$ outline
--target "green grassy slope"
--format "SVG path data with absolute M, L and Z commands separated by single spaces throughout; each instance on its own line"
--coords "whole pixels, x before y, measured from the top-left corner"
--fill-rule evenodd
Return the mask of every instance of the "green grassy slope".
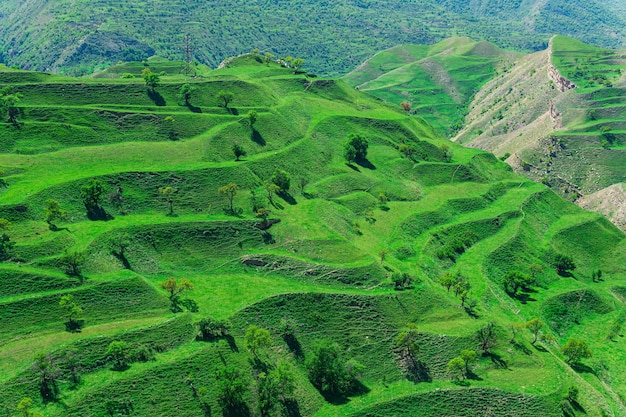
M 432 125 L 446 135 L 451 135 L 462 127 L 468 105 L 477 91 L 488 81 L 494 77 L 498 68 L 515 58 L 516 54 L 504 51 L 486 42 L 474 42 L 467 38 L 451 38 L 431 46 L 408 45 L 395 47 L 377 54 L 343 78 L 348 84 L 391 103 L 399 104 L 406 101 L 410 104 L 412 113 L 421 115 Z
M 518 1 L 486 0 L 474 1 L 422 0 L 418 2 L 358 0 L 340 4 L 330 4 L 311 1 L 289 2 L 273 2 L 232 0 L 216 3 L 159 0 L 125 4 L 104 0 L 77 3 L 69 0 L 4 0 L 0 7 L 0 61 L 30 69 L 60 71 L 73 74 L 90 74 L 95 69 L 121 61 L 141 60 L 155 54 L 173 59 L 183 59 L 186 33 L 193 35 L 193 55 L 195 60 L 215 67 L 225 58 L 258 48 L 284 56 L 291 54 L 305 58 L 311 71 L 329 75 L 344 74 L 378 51 L 400 44 L 415 43 L 430 44 L 452 36 L 467 36 L 496 43 L 502 47 L 530 50 L 542 49 L 554 33 L 568 35 L 594 44 L 615 47 L 625 44 L 624 13 L 615 13 L 615 5 L 596 0 L 540 0 Z
M 0 163 L 7 186 L 0 189 L 0 216 L 12 222 L 6 233 L 15 244 L 0 267 L 0 415 L 13 415 L 21 399 L 29 396 L 46 416 L 261 415 L 259 403 L 262 375 L 284 360 L 294 368 L 294 391 L 277 404 L 278 416 L 436 415 L 441 412 L 479 415 L 487 410 L 507 416 L 561 415 L 562 400 L 570 386 L 579 387 L 576 415 L 623 415 L 626 389 L 622 336 L 606 341 L 613 322 L 623 321 L 626 242 L 625 235 L 598 215 L 581 210 L 542 186 L 517 175 L 491 154 L 451 144 L 426 122 L 351 88 L 341 80 L 311 78 L 246 55 L 200 79 L 164 76 L 155 93 L 147 91 L 141 78 L 75 79 L 14 70 L 0 70 L 0 86 L 10 85 L 23 94 L 19 124 L 2 123 Z M 348 396 L 322 395 L 308 380 L 306 362 L 320 338 L 338 343 L 343 359 L 355 359 L 365 366 Z M 493 321 L 496 339 L 488 354 L 479 354 L 469 380 L 455 383 L 445 367 L 462 349 L 478 349 L 478 333 Z M 107 186 L 102 203 L 107 220 L 89 220 L 79 190 L 93 178 Z M 532 263 L 540 266 L 534 287 L 511 297 L 503 289 L 503 275 L 513 270 L 528 272 Z M 58 401 L 44 402 L 40 391 L 41 371 L 33 359 L 40 353 L 47 354 L 60 390 Z M 243 378 L 242 402 L 228 406 L 219 400 L 225 367 L 236 367 Z M 174 313 L 160 283 L 170 277 L 190 280 L 195 289 L 182 295 L 185 312 Z M 586 340 L 595 355 L 572 369 L 559 349 L 571 336 Z M 196 322 L 207 317 L 230 320 L 229 335 L 208 341 L 196 340 Z M 84 310 L 82 332 L 68 333 L 59 299 L 71 293 Z M 344 143 L 351 132 L 369 140 L 368 158 L 348 166 L 343 156 Z M 270 330 L 272 345 L 255 356 L 247 350 L 243 335 L 251 324 Z M 112 341 L 128 342 L 134 361 L 127 370 L 113 370 L 105 352 Z M 521 328 L 512 339 L 510 323 L 522 324 L 536 316 L 547 323 L 544 334 L 553 334 L 556 341 L 531 344 L 532 334 Z M 397 334 L 411 322 L 417 324 L 418 366 L 395 344 Z M 291 173 L 291 190 L 268 201 L 263 185 L 277 168 Z M 445 272 L 464 274 L 471 286 L 464 302 L 437 282 Z M 559 276 L 549 262 L 555 252 L 574 257 L 577 267 L 570 278 Z M 84 251 L 83 278 L 67 275 L 63 253 Z M 46 200 L 55 198 L 68 215 L 51 228 L 44 221 Z M 416 280 L 411 288 L 398 292 L 390 280 L 393 272 L 410 273 Z M 217 188 L 234 181 L 239 187 L 231 213 L 227 199 Z M 188 80 L 195 88 L 188 107 L 179 102 L 177 91 Z M 252 199 L 271 211 L 267 225 L 252 212 Z M 174 187 L 173 216 L 159 189 Z M 234 92 L 229 108 L 219 107 L 219 90 Z M 235 143 L 244 147 L 248 154 L 236 162 L 231 148 Z M 416 148 L 410 160 L 399 151 L 400 144 Z M 253 130 L 247 121 L 250 109 L 259 113 Z M 601 268 L 603 278 L 596 283 L 590 276 Z M 73 384 L 72 369 L 80 374 L 80 382 Z M 293 333 L 284 332 L 285 321 L 292 324 Z

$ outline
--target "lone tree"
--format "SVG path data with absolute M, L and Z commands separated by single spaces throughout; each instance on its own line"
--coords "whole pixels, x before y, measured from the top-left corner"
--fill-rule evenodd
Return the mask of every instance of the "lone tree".
M 245 333 L 244 340 L 244 344 L 247 349 L 258 359 L 258 355 L 259 351 L 269 348 L 271 345 L 271 336 L 269 331 L 255 325 L 251 325 L 253 326 L 248 327 Z
M 545 327 L 545 323 L 541 320 L 538 318 L 533 318 L 525 324 L 525 327 L 529 329 L 532 333 L 534 338 L 533 339 L 532 343 L 533 345 L 537 342 L 540 331 Z
M 232 148 L 231 148 L 234 155 L 235 155 L 236 161 L 240 161 L 240 157 L 248 155 L 247 154 L 246 150 L 240 145 L 238 144 L 233 144 Z
M 402 101 L 400 104 L 400 105 L 405 112 L 410 113 L 412 108 L 411 103 L 407 101 Z
M 312 353 L 306 361 L 306 365 L 311 383 L 322 392 L 341 395 L 347 395 L 352 389 L 357 377 L 363 368 L 358 362 L 352 360 L 345 362 L 341 359 L 340 350 L 338 345 L 326 340 L 317 342 Z
M 452 359 L 448 362 L 446 369 L 448 373 L 453 379 L 463 381 L 466 377 L 466 367 L 463 358 L 459 356 Z
M 235 367 L 230 366 L 219 370 L 216 374 L 218 401 L 221 407 L 226 409 L 235 408 L 243 403 L 243 397 L 247 390 L 248 382 L 242 374 L 240 370 Z
M 253 110 L 250 110 L 247 114 L 247 120 L 248 124 L 253 131 L 254 131 L 254 126 L 258 119 L 258 115 L 257 111 Z
M 220 106 L 228 109 L 229 105 L 232 101 L 234 97 L 234 94 L 230 91 L 226 91 L 222 90 L 218 92 L 217 97 L 220 103 Z
M 556 253 L 552 255 L 551 262 L 555 269 L 558 274 L 562 276 L 567 276 L 571 275 L 571 271 L 575 270 L 576 266 L 574 262 L 572 257 Z
M 89 218 L 103 218 L 104 214 L 104 211 L 100 204 L 106 192 L 105 184 L 101 181 L 96 179 L 91 179 L 87 184 L 82 187 L 80 193 Z
M 283 170 L 276 169 L 273 174 L 271 179 L 272 183 L 279 187 L 279 191 L 282 193 L 287 193 L 290 188 L 290 177 L 289 173 Z
M 0 108 L 2 112 L 6 114 L 7 119 L 10 123 L 14 125 L 18 125 L 18 117 L 22 111 L 20 107 L 18 106 L 23 96 L 21 93 L 16 93 L 12 87 L 6 87 L 0 91 Z
M 344 156 L 347 161 L 351 163 L 366 159 L 367 155 L 368 146 L 368 142 L 366 139 L 359 135 L 352 133 L 349 137 L 347 141 L 344 145 Z
M 185 106 L 190 106 L 190 101 L 192 97 L 192 95 L 195 90 L 195 88 L 191 86 L 187 82 L 180 87 L 179 94 L 180 99 L 183 100 Z
M 58 386 L 58 382 L 60 375 L 60 370 L 50 355 L 41 353 L 36 356 L 35 359 L 34 369 L 38 375 L 40 393 L 44 402 L 57 401 L 59 396 L 60 391 Z
M 121 371 L 126 370 L 130 366 L 131 356 L 130 347 L 128 343 L 124 341 L 114 341 L 109 344 L 105 354 L 107 362 L 112 363 L 112 369 L 117 371 Z
M 229 202 L 229 212 L 234 215 L 234 208 L 233 204 L 234 198 L 235 197 L 237 193 L 238 187 L 235 183 L 230 183 L 228 184 L 223 186 L 218 189 L 219 194 L 224 194 L 227 198 Z
M 392 275 L 392 281 L 396 290 L 404 290 L 411 287 L 414 281 L 414 277 L 407 273 L 394 272 Z
M 271 181 L 267 181 L 264 183 L 264 187 L 267 194 L 267 198 L 269 203 L 273 205 L 275 205 L 274 199 L 274 195 L 279 192 L 281 191 L 280 187 L 273 182 Z
M 61 209 L 61 205 L 57 200 L 53 199 L 49 199 L 45 201 L 45 220 L 51 230 L 59 230 L 55 223 L 59 220 L 64 220 L 66 217 L 66 211 Z
M 66 329 L 71 332 L 79 331 L 82 326 L 82 324 L 79 319 L 83 313 L 83 309 L 75 302 L 72 294 L 69 294 L 62 296 L 59 302 L 59 306 L 64 310 L 66 319 L 67 319 L 66 325 Z
M 476 336 L 478 340 L 481 349 L 484 355 L 488 354 L 489 349 L 495 345 L 497 341 L 495 324 L 493 322 L 489 322 L 477 332 Z
M 504 288 L 507 293 L 514 297 L 517 295 L 518 290 L 523 289 L 528 289 L 535 281 L 531 276 L 524 274 L 518 271 L 509 271 L 505 276 L 503 282 Z
M 159 86 L 160 82 L 160 77 L 158 74 L 154 73 L 149 69 L 151 68 L 145 68 L 142 72 L 142 76 L 144 80 L 146 87 L 151 91 L 153 91 Z
M 171 302 L 176 306 L 180 295 L 184 292 L 193 290 L 194 286 L 188 279 L 184 278 L 178 281 L 175 278 L 171 277 L 161 283 L 160 286 L 169 293 L 169 298 Z
M 477 355 L 475 350 L 461 350 L 460 355 L 460 357 L 463 361 L 465 365 L 465 375 L 469 375 L 471 371 L 470 367 L 474 364 L 475 364 L 477 359 Z
M 211 340 L 227 336 L 230 327 L 230 323 L 226 320 L 219 320 L 208 317 L 203 319 L 197 323 L 199 333 L 197 338 L 204 340 Z
M 0 218 L 0 261 L 5 260 L 10 258 L 12 249 L 15 245 L 15 242 L 11 241 L 10 237 L 6 232 L 11 226 L 11 222 L 4 218 Z
M 81 251 L 65 251 L 61 257 L 60 261 L 64 265 L 66 274 L 70 276 L 74 276 L 79 278 L 81 282 L 85 279 L 82 274 L 82 267 L 86 259 L 86 254 Z
M 561 350 L 562 354 L 566 356 L 568 364 L 574 364 L 579 363 L 580 359 L 589 358 L 593 355 L 592 354 L 585 341 L 577 339 L 569 339 L 566 343 Z
M 173 187 L 169 186 L 166 187 L 160 188 L 159 189 L 159 193 L 165 200 L 168 204 L 169 210 L 168 215 L 173 217 L 174 213 L 173 208 L 174 195 L 176 191 Z
M 402 349 L 403 353 L 411 359 L 415 364 L 417 361 L 417 355 L 419 352 L 419 343 L 418 345 L 420 335 L 416 324 L 412 323 L 408 323 L 405 329 L 402 330 L 398 335 L 395 340 L 396 346 Z
M 294 72 L 295 73 L 299 72 L 305 62 L 304 59 L 300 58 L 296 58 L 291 61 L 291 67 L 293 68 Z

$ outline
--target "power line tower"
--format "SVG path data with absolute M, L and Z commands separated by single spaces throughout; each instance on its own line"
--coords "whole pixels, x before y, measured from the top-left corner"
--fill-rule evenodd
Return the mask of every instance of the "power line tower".
M 185 63 L 181 71 L 184 75 L 191 77 L 196 75 L 196 69 L 194 64 L 193 53 L 195 48 L 193 42 L 193 36 L 189 33 L 185 35 L 184 44 L 184 59 Z

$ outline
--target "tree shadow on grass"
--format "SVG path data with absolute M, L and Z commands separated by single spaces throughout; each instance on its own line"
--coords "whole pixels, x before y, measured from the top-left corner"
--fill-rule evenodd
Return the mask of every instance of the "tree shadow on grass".
M 532 346 L 536 349 L 536 350 L 544 353 L 547 352 L 547 348 L 546 350 L 543 346 L 535 344 L 535 345 Z
M 429 368 L 423 362 L 419 361 L 415 361 L 409 360 L 407 364 L 408 365 L 406 370 L 407 374 L 407 379 L 414 383 L 425 382 L 432 382 L 432 377 L 431 377 Z
M 287 335 L 283 335 L 283 339 L 287 345 L 288 349 L 292 352 L 297 359 L 303 359 L 304 357 L 301 344 L 300 343 L 295 336 L 296 335 L 289 334 L 285 334 Z
M 155 90 L 148 90 L 147 94 L 149 98 L 153 101 L 156 106 L 165 106 L 166 102 L 162 95 L 157 91 Z
M 505 369 L 509 369 L 507 363 L 503 360 L 501 356 L 495 353 L 489 352 L 484 355 L 484 356 L 488 357 L 496 367 L 496 368 Z
M 277 197 L 278 196 L 287 203 L 291 205 L 295 205 L 298 203 L 297 202 L 293 196 L 287 192 L 281 192 L 277 193 Z
M 128 260 L 125 255 L 115 250 L 111 252 L 113 256 L 119 260 L 122 264 L 124 268 L 128 270 L 132 270 L 132 268 Z
M 532 302 L 537 301 L 536 299 L 531 297 L 529 294 L 525 293 L 519 293 L 512 297 L 519 301 L 523 304 L 527 304 L 528 302 Z
M 377 169 L 375 165 L 374 165 L 366 158 L 360 158 L 362 159 L 357 159 L 356 162 L 358 165 L 364 168 L 372 170 L 376 170 Z
M 239 115 L 239 111 L 235 108 L 228 107 L 227 110 L 230 114 L 235 115 Z
M 232 352 L 238 353 L 239 351 L 238 346 L 237 348 L 236 342 L 233 336 L 229 335 L 224 336 L 224 338 L 227 342 Z
M 245 403 L 241 402 L 241 403 L 232 404 L 228 406 L 223 409 L 223 417 L 250 417 L 251 413 L 249 407 Z
M 202 113 L 202 109 L 191 104 L 192 103 L 187 103 L 186 106 L 191 112 L 196 113 Z
M 345 393 L 341 393 L 325 391 L 320 391 L 320 393 L 324 398 L 328 402 L 334 405 L 339 405 L 346 404 L 349 400 L 349 396 L 361 396 L 366 394 L 370 392 L 370 389 L 360 382 L 360 381 L 356 380 L 352 382 L 349 390 Z
M 355 165 L 351 163 L 346 163 L 346 167 L 347 166 L 357 172 L 361 172 L 359 168 Z
M 251 140 L 261 146 L 265 146 L 266 144 L 266 142 L 262 135 L 255 129 L 253 128 L 251 132 L 251 137 L 250 135 Z
M 519 343 L 515 341 L 510 342 L 515 349 L 520 351 L 527 355 L 531 355 L 533 353 L 532 352 L 526 345 Z
M 587 373 L 591 374 L 596 375 L 596 372 L 590 367 L 586 365 L 579 362 L 575 363 L 571 363 L 570 366 L 575 372 L 580 373 Z
M 66 322 L 65 321 L 65 325 L 66 331 L 67 331 L 71 333 L 77 333 L 81 332 L 83 327 L 84 327 L 84 320 L 71 320 Z

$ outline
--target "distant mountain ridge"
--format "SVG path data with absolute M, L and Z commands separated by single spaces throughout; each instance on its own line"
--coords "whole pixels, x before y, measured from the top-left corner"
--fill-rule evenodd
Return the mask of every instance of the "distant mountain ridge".
M 547 0 L 461 0 L 420 0 L 408 2 L 397 0 L 349 0 L 340 4 L 308 1 L 229 0 L 218 2 L 155 0 L 149 3 L 124 3 L 100 0 L 79 3 L 73 0 L 6 0 L 0 3 L 0 62 L 29 69 L 76 74 L 88 74 L 101 67 L 118 61 L 139 60 L 155 54 L 178 60 L 184 56 L 184 35 L 191 34 L 194 38 L 193 59 L 214 67 L 225 58 L 257 48 L 280 55 L 295 55 L 305 59 L 309 70 L 327 75 L 345 74 L 376 52 L 400 44 L 432 44 L 455 34 L 494 42 L 500 47 L 528 50 L 543 50 L 554 33 L 568 35 L 599 46 L 626 47 L 626 9 L 618 2 Z

